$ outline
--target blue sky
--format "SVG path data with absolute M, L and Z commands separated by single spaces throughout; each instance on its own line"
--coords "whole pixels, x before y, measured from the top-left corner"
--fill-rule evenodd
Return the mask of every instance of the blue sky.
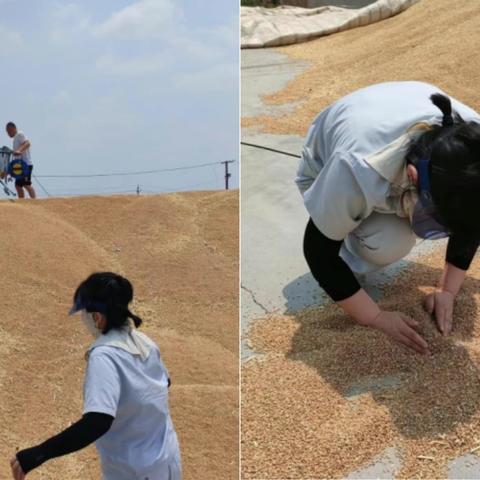
M 12 119 L 32 142 L 32 157 L 35 175 L 62 175 L 136 171 L 179 167 L 235 159 L 231 187 L 238 188 L 239 89 L 238 0 L 85 0 L 74 2 L 54 0 L 0 0 L 0 60 L 2 65 L 0 103 L 0 145 L 12 146 L 2 126 Z M 145 192 L 224 188 L 223 165 L 215 165 L 197 169 L 140 176 L 79 179 L 39 179 L 52 195 L 120 192 L 135 189 L 138 183 Z

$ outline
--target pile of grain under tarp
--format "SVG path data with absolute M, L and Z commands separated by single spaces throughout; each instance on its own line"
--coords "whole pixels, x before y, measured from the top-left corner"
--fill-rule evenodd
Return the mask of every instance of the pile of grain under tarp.
M 311 62 L 307 71 L 290 82 L 284 89 L 265 97 L 266 103 L 275 105 L 298 102 L 298 106 L 286 115 L 275 117 L 265 116 L 242 119 L 242 127 L 255 127 L 259 131 L 283 134 L 306 134 L 309 125 L 316 115 L 333 101 L 359 88 L 382 81 L 419 80 L 434 84 L 478 111 L 480 107 L 480 57 L 477 52 L 480 39 L 478 20 L 480 13 L 480 3 L 476 0 L 422 0 L 399 15 L 374 24 L 325 37 L 305 43 L 276 49 L 294 59 Z
M 270 316 L 253 324 L 248 336 L 253 348 L 265 355 L 248 361 L 242 368 L 242 464 L 245 479 L 310 478 L 340 478 L 368 464 L 389 447 L 396 446 L 403 463 L 395 478 L 446 478 L 446 467 L 449 460 L 470 452 L 480 453 L 480 259 L 476 260 L 456 301 L 454 329 L 450 336 L 444 338 L 437 332 L 431 319 L 423 310 L 421 303 L 425 294 L 430 292 L 440 277 L 443 251 L 417 260 L 391 285 L 386 287 L 384 300 L 380 302 L 384 309 L 402 311 L 421 322 L 421 332 L 429 343 L 432 356 L 421 356 L 391 342 L 381 333 L 357 325 L 332 304 L 291 315 Z
M 256 48 L 286 45 L 303 42 L 313 38 L 331 34 L 384 20 L 399 13 L 420 0 L 378 0 L 362 8 L 356 9 L 327 6 L 316 8 L 307 8 L 287 6 L 281 6 L 273 9 L 260 7 L 241 7 L 241 48 Z
M 238 219 L 238 196 L 236 192 L 193 192 L 189 193 L 143 197 L 94 197 L 71 199 L 53 199 L 0 204 L 0 217 L 4 226 L 0 238 L 0 249 L 3 253 L 0 340 L 0 417 L 2 421 L 0 432 L 0 479 L 10 478 L 9 460 L 16 448 L 31 446 L 66 427 L 81 416 L 82 386 L 85 363 L 83 354 L 91 339 L 77 318 L 66 316 L 74 289 L 91 272 L 105 269 L 120 272 L 132 280 L 136 291 L 136 301 L 132 309 L 145 319 L 142 330 L 158 343 L 172 378 L 170 401 L 173 419 L 179 435 L 186 479 L 235 479 L 238 475 Z M 100 477 L 97 455 L 93 446 L 85 450 L 47 463 L 28 475 L 29 479 L 95 480 Z

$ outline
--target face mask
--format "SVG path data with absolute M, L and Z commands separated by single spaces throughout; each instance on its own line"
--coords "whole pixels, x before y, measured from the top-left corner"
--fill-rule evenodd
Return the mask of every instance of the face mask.
M 90 333 L 95 339 L 99 337 L 102 333 L 95 325 L 92 313 L 89 313 L 82 309 L 81 314 L 81 318 L 83 323 Z
M 412 231 L 420 238 L 432 240 L 448 237 L 450 233 L 447 228 L 436 220 L 436 211 L 430 191 L 428 167 L 429 163 L 429 159 L 421 159 L 418 164 L 419 194 L 413 210 L 412 221 Z

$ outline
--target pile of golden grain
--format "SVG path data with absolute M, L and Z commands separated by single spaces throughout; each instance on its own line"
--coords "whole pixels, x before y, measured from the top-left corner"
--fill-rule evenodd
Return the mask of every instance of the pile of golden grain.
M 480 81 L 480 57 L 477 53 L 477 47 L 480 41 L 480 31 L 477 26 L 480 13 L 480 2 L 473 0 L 422 0 L 400 14 L 377 23 L 321 38 L 308 42 L 276 49 L 294 59 L 309 63 L 310 67 L 301 75 L 292 80 L 285 88 L 266 97 L 267 104 L 299 103 L 288 115 L 270 117 L 242 118 L 242 125 L 273 133 L 304 135 L 315 116 L 330 103 L 359 88 L 378 82 L 405 80 L 419 80 L 434 84 L 478 111 L 480 103 L 479 85 Z
M 238 478 L 238 220 L 238 191 L 225 192 L 196 192 L 149 196 L 58 198 L 32 202 L 0 202 L 0 215 L 5 226 L 0 237 L 0 249 L 8 256 L 2 264 L 2 321 L 0 327 L 0 416 L 2 423 L 0 430 L 0 480 L 11 478 L 9 460 L 16 450 L 37 444 L 66 427 L 82 415 L 82 386 L 85 368 L 84 351 L 92 341 L 78 319 L 67 315 L 75 287 L 94 270 L 111 270 L 123 273 L 134 283 L 136 301 L 131 309 L 145 320 L 142 330 L 158 344 L 172 379 L 170 402 L 173 419 L 181 444 L 184 479 L 232 480 Z M 29 480 L 83 480 L 100 478 L 97 454 L 93 446 L 85 450 L 48 462 L 27 476 Z

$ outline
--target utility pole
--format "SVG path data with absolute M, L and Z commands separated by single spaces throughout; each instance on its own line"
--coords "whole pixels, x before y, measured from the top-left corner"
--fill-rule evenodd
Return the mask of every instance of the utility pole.
M 228 190 L 229 190 L 229 179 L 231 176 L 230 172 L 229 174 L 228 165 L 230 163 L 232 163 L 236 160 L 228 160 L 226 161 L 222 161 L 221 163 L 225 165 L 225 189 Z

